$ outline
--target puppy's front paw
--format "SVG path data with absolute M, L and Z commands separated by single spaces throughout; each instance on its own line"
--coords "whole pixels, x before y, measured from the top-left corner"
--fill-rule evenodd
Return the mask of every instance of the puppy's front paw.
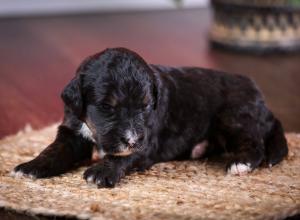
M 84 179 L 88 182 L 97 184 L 98 187 L 114 187 L 116 183 L 118 183 L 123 176 L 125 175 L 124 171 L 116 166 L 114 166 L 111 164 L 101 163 L 87 169 L 84 173 Z
M 13 176 L 18 177 L 23 176 L 33 178 L 33 179 L 38 178 L 43 178 L 48 177 L 53 175 L 51 173 L 52 171 L 49 166 L 49 162 L 48 164 L 47 161 L 44 161 L 35 159 L 30 161 L 19 165 L 15 167 L 12 173 Z

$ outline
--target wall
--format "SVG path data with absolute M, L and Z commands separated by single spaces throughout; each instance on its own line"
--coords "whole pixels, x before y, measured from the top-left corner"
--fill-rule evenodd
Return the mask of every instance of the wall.
M 175 2 L 179 2 L 174 0 L 0 0 L 0 17 L 4 17 L 34 15 L 64 14 L 81 13 L 95 12 L 102 11 L 116 11 L 123 10 L 121 11 L 136 10 L 151 10 L 170 9 L 174 9 L 178 8 L 178 3 L 176 6 Z M 199 7 L 204 7 L 208 5 L 209 0 L 182 0 L 182 4 L 179 5 L 184 8 Z

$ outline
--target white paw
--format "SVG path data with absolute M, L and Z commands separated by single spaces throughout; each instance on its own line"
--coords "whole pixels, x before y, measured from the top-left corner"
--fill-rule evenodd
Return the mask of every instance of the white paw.
M 245 164 L 243 163 L 234 163 L 232 165 L 231 163 L 230 169 L 229 167 L 227 171 L 229 174 L 236 175 L 241 175 L 251 172 L 251 167 L 250 163 Z
M 11 177 L 18 178 L 25 177 L 33 179 L 37 179 L 36 178 L 34 175 L 30 174 L 29 175 L 24 173 L 21 171 L 16 171 L 18 172 L 12 171 L 11 170 L 10 175 Z
M 90 176 L 85 180 L 89 183 L 93 183 L 94 181 L 93 180 L 93 176 Z
M 21 171 L 16 171 L 18 172 L 12 171 L 10 173 L 11 178 L 12 177 L 19 178 L 25 176 L 25 174 Z

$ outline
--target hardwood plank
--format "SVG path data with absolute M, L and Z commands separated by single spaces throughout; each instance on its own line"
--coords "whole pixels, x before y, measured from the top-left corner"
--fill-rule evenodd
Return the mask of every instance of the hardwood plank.
M 61 55 L 58 49 L 54 48 L 46 43 L 34 33 L 26 27 L 26 22 L 14 20 L 0 23 L 1 28 L 0 41 L 0 70 L 1 81 L 0 86 L 0 111 L 2 116 L 0 120 L 0 136 L 2 136 L 13 133 L 22 128 L 27 124 L 31 124 L 35 128 L 39 128 L 44 126 L 49 123 L 53 123 L 62 117 L 62 104 L 59 97 L 61 89 L 70 78 L 71 74 L 67 75 L 62 73 L 70 73 L 73 66 L 69 60 Z

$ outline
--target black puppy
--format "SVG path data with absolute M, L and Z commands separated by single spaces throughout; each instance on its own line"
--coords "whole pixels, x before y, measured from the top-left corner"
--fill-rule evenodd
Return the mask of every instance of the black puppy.
M 88 181 L 104 187 L 112 187 L 125 175 L 136 170 L 143 170 L 158 162 L 181 159 L 196 158 L 218 153 L 230 152 L 234 155 L 227 167 L 227 171 L 233 174 L 239 174 L 249 172 L 265 161 L 271 166 L 281 161 L 288 151 L 287 145 L 281 124 L 267 108 L 261 94 L 253 81 L 243 76 L 199 68 L 174 68 L 155 65 L 148 65 L 138 54 L 123 48 L 116 48 L 106 50 L 88 58 L 81 64 L 75 76 L 62 92 L 62 98 L 65 104 L 65 116 L 56 138 L 38 157 L 29 162 L 17 166 L 14 170 L 18 175 L 23 174 L 37 178 L 42 178 L 62 174 L 73 168 L 75 164 L 90 158 L 94 144 L 103 158 L 95 165 L 85 171 L 84 178 Z

